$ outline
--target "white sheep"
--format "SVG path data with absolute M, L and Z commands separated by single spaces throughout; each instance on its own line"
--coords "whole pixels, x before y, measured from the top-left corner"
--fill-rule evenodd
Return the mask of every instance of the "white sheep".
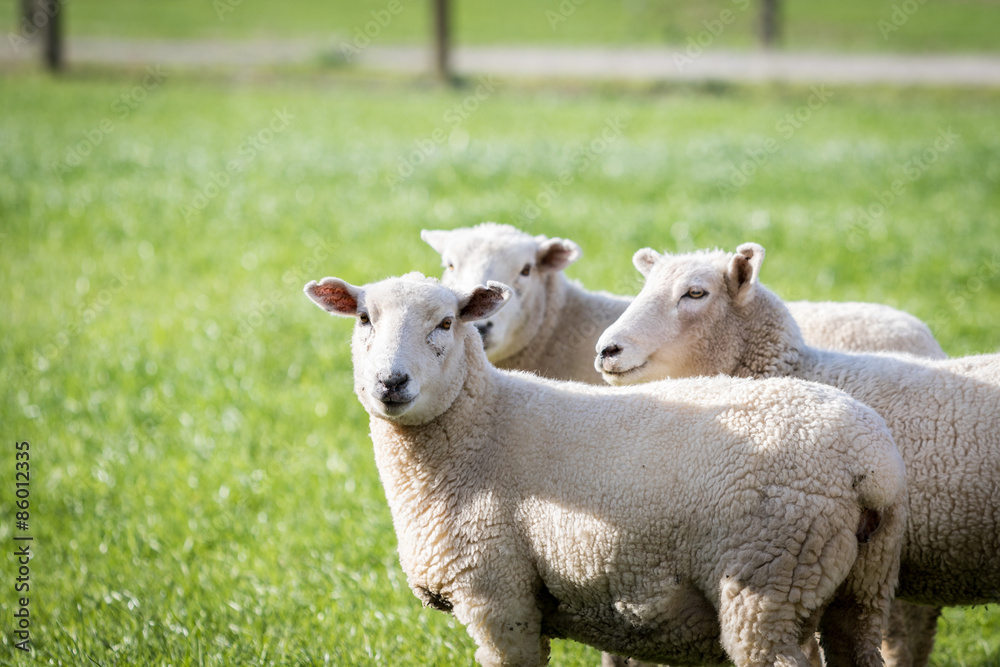
M 352 340 L 355 391 L 369 416 L 376 461 L 393 518 L 401 564 L 416 595 L 431 607 L 453 612 L 478 644 L 476 658 L 482 665 L 540 665 L 547 659 L 549 638 L 568 638 L 637 658 L 686 664 L 807 665 L 799 643 L 820 625 L 829 665 L 880 666 L 879 639 L 895 578 L 905 510 L 905 470 L 883 421 L 872 411 L 832 388 L 785 379 L 757 382 L 724 378 L 697 378 L 620 389 L 554 381 L 490 366 L 474 321 L 490 318 L 512 295 L 508 287 L 496 283 L 459 293 L 416 273 L 358 288 L 333 277 L 306 285 L 306 294 L 331 314 L 357 317 Z
M 514 293 L 509 303 L 493 316 L 477 323 L 489 360 L 499 368 L 530 371 L 555 379 L 584 381 L 593 384 L 601 384 L 600 375 L 592 369 L 593 347 L 600 334 L 624 312 L 631 298 L 586 290 L 582 285 L 565 277 L 563 270 L 578 259 L 581 253 L 577 245 L 569 240 L 529 235 L 511 226 L 487 222 L 474 227 L 451 230 L 423 230 L 420 237 L 440 254 L 445 271 L 442 280 L 445 285 L 458 289 L 468 289 L 494 281 L 510 286 Z
M 511 286 L 515 292 L 511 302 L 494 316 L 478 324 L 490 362 L 503 369 L 531 371 L 554 379 L 574 380 L 598 384 L 602 381 L 593 368 L 593 349 L 601 333 L 622 315 L 632 298 L 589 290 L 565 277 L 563 270 L 582 256 L 579 247 L 572 241 L 528 234 L 512 226 L 486 222 L 473 227 L 450 230 L 423 230 L 420 237 L 440 254 L 445 271 L 441 281 L 456 289 L 469 289 L 492 280 Z M 848 351 L 901 351 L 941 358 L 945 355 L 925 324 L 909 314 L 884 305 L 847 302 L 829 303 L 794 302 L 788 305 L 811 345 Z
M 848 354 L 811 348 L 803 342 L 798 327 L 781 300 L 757 281 L 765 249 L 751 243 L 740 246 L 735 254 L 718 251 L 672 256 L 645 249 L 636 252 L 633 263 L 646 277 L 644 288 L 620 320 L 601 336 L 595 363 L 609 383 L 618 385 L 670 377 L 724 374 L 741 377 L 764 378 L 787 376 L 836 385 L 884 416 L 907 466 L 909 498 L 907 526 L 897 596 L 904 600 L 929 605 L 964 605 L 1000 601 L 1000 353 L 947 360 L 928 360 L 908 355 Z
M 442 256 L 443 282 L 452 288 L 469 289 L 492 280 L 514 287 L 515 296 L 497 315 L 477 323 L 490 361 L 500 368 L 533 372 L 550 378 L 602 384 L 601 375 L 593 369 L 594 348 L 601 334 L 619 318 L 631 302 L 631 298 L 587 290 L 579 282 L 568 280 L 562 271 L 581 257 L 580 248 L 571 240 L 530 235 L 510 225 L 487 222 L 471 227 L 448 230 L 423 230 L 420 237 Z M 800 301 L 787 304 L 808 345 L 844 351 L 867 352 L 889 351 L 906 352 L 931 358 L 947 357 L 925 323 L 910 314 L 882 304 L 851 302 L 818 302 Z M 888 667 L 924 667 L 934 642 L 926 642 L 910 657 L 908 634 L 925 634 L 928 623 L 933 627 L 941 609 L 922 607 L 901 609 L 893 618 L 907 620 L 893 623 L 884 646 Z M 604 665 L 616 664 L 612 657 L 604 656 Z M 904 631 L 908 624 L 915 626 L 912 633 Z M 909 607 L 900 601 L 893 606 Z
M 903 352 L 934 359 L 945 359 L 946 355 L 926 324 L 911 314 L 882 304 L 858 302 L 822 302 L 799 301 L 785 303 L 798 326 L 805 342 L 811 346 L 847 352 Z

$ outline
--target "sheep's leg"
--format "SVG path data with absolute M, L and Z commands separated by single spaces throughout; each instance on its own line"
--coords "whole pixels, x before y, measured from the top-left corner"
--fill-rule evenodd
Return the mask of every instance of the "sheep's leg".
M 927 667 L 934 643 L 938 620 L 943 610 L 939 607 L 930 607 L 899 602 L 898 604 L 902 605 L 910 644 L 910 650 L 912 657 L 912 667 Z
M 540 656 L 539 665 L 548 665 L 549 661 L 551 648 L 550 643 L 551 643 L 549 638 L 545 636 L 540 636 Z
M 814 633 L 810 633 L 808 641 L 803 645 L 803 650 L 807 657 L 811 666 L 812 667 L 824 667 L 824 663 L 818 637 Z
M 883 663 L 880 651 L 880 632 L 877 624 L 872 623 L 871 615 L 855 600 L 841 595 L 828 607 L 820 624 L 824 654 L 829 667 L 882 667 Z
M 802 648 L 809 661 L 810 667 L 825 667 L 825 663 L 820 645 L 820 639 L 817 632 L 819 621 L 822 615 L 819 609 L 805 620 L 802 627 Z
M 891 607 L 888 626 L 882 641 L 882 653 L 887 667 L 912 667 L 913 661 L 910 646 L 910 639 L 907 629 L 906 619 L 903 608 L 904 602 L 894 601 Z
M 882 649 L 887 667 L 926 667 L 934 644 L 937 622 L 942 608 L 911 604 L 896 600 L 892 605 L 888 630 L 883 640 Z
M 546 665 L 549 655 L 549 640 L 541 635 L 541 613 L 532 594 L 527 596 L 501 601 L 493 599 L 455 604 L 454 611 L 457 619 L 464 624 L 478 647 L 474 657 L 482 667 L 501 667 Z
M 722 645 L 737 667 L 810 667 L 810 661 L 800 645 L 803 628 L 794 606 L 763 590 L 753 590 L 748 587 L 742 587 L 728 577 L 722 584 L 719 614 Z
M 880 515 L 880 524 L 858 548 L 857 556 L 850 572 L 837 592 L 834 600 L 827 609 L 820 623 L 823 650 L 829 667 L 883 667 L 881 650 L 883 630 L 890 615 L 891 600 L 897 579 L 899 564 L 898 544 L 903 528 L 904 511 L 900 506 L 884 510 Z
M 882 667 L 883 661 L 881 651 L 882 632 L 892 586 L 896 579 L 893 575 L 889 580 L 873 588 L 870 581 L 856 581 L 851 577 L 843 584 L 834 600 L 827 608 L 820 623 L 821 641 L 827 665 L 831 667 Z M 869 584 L 866 590 L 858 585 L 863 583 Z

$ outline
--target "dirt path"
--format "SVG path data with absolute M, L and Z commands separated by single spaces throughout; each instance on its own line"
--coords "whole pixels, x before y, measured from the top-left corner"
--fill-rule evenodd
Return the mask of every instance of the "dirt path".
M 752 82 L 929 84 L 1000 87 L 1000 55 L 913 55 L 770 52 L 697 51 L 651 47 L 633 48 L 588 47 L 478 46 L 456 48 L 453 57 L 455 73 L 464 76 L 492 75 L 499 77 L 663 81 L 669 80 Z M 200 65 L 246 67 L 343 60 L 346 52 L 340 40 L 280 40 L 233 42 L 205 40 L 179 41 L 104 39 L 76 37 L 68 40 L 67 51 L 69 63 L 134 64 L 192 67 Z M 423 47 L 372 46 L 349 53 L 347 66 L 380 70 L 416 73 L 430 69 L 430 53 Z M 0 62 L 22 61 L 38 57 L 29 46 L 14 47 L 8 39 L 0 47 Z

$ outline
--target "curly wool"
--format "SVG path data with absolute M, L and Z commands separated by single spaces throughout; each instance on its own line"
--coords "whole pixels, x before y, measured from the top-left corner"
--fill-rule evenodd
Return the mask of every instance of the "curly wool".
M 839 353 L 806 346 L 783 301 L 756 281 L 765 250 L 755 244 L 744 244 L 734 254 L 719 252 L 703 255 L 658 256 L 650 266 L 643 291 L 623 317 L 602 336 L 603 350 L 618 349 L 599 360 L 609 381 L 620 383 L 692 374 L 680 359 L 700 374 L 720 373 L 753 378 L 789 376 L 839 387 L 884 416 L 908 470 L 909 510 L 897 596 L 903 600 L 932 605 L 966 605 L 1000 601 L 1000 440 L 1000 354 L 934 361 L 909 355 Z M 699 300 L 683 298 L 695 284 L 708 295 Z
M 499 368 L 530 371 L 552 378 L 602 384 L 592 365 L 595 346 L 602 332 L 618 320 L 633 298 L 587 289 L 577 281 L 567 279 L 562 270 L 580 258 L 581 252 L 573 241 L 530 235 L 510 225 L 487 222 L 471 227 L 448 230 L 424 230 L 420 236 L 440 254 L 446 270 L 442 280 L 451 287 L 469 289 L 493 280 L 515 287 L 516 300 L 500 311 L 506 317 L 518 320 L 503 333 L 507 340 L 498 342 L 496 349 L 487 348 L 490 361 Z M 849 351 L 899 351 L 937 358 L 946 356 L 926 325 L 914 316 L 886 305 L 852 302 L 800 302 L 788 303 L 806 341 L 812 346 Z M 559 263 L 549 262 L 546 253 L 552 247 L 561 248 L 565 255 Z M 536 270 L 523 277 L 519 272 L 528 264 Z
M 602 332 L 613 324 L 631 303 L 631 298 L 586 289 L 579 282 L 568 280 L 562 270 L 544 271 L 534 284 L 518 275 L 526 262 L 534 262 L 537 268 L 540 243 L 563 243 L 575 262 L 581 254 L 572 241 L 532 236 L 512 226 L 487 222 L 475 226 L 447 231 L 422 231 L 422 238 L 441 254 L 448 285 L 471 288 L 494 279 L 509 285 L 522 280 L 521 303 L 505 305 L 503 313 L 518 309 L 524 312 L 521 325 L 513 329 L 504 356 L 489 353 L 490 361 L 500 368 L 533 372 L 549 378 L 602 384 L 601 376 L 593 368 L 594 349 Z M 799 301 L 786 304 L 808 345 L 844 351 L 898 351 L 939 359 L 946 356 L 926 325 L 908 313 L 880 304 L 853 302 L 819 302 Z M 920 645 L 919 651 L 906 649 L 906 658 L 895 659 L 911 641 L 904 630 L 910 622 L 921 636 L 929 619 L 936 619 L 941 610 L 921 607 L 902 610 L 896 615 L 907 620 L 891 627 L 884 650 L 888 667 L 922 667 L 928 658 L 933 641 Z M 614 664 L 610 657 L 605 657 L 606 664 Z M 894 606 L 907 605 L 897 601 Z
M 704 378 L 617 389 L 550 381 L 525 373 L 509 373 L 490 367 L 476 330 L 460 315 L 469 308 L 445 287 L 391 280 L 351 291 L 371 315 L 370 323 L 356 325 L 353 347 L 357 395 L 370 414 L 376 461 L 393 517 L 402 566 L 415 593 L 428 605 L 452 610 L 478 643 L 477 659 L 484 665 L 544 663 L 548 637 L 566 637 L 622 654 L 675 664 L 718 664 L 729 659 L 744 667 L 805 660 L 798 643 L 821 622 L 828 628 L 827 658 L 879 666 L 879 640 L 895 577 L 905 504 L 904 468 L 883 422 L 874 412 L 830 387 L 782 379 L 759 382 Z M 421 419 L 392 418 L 374 398 L 386 364 L 422 389 L 412 403 Z M 859 544 L 858 530 L 873 509 L 882 521 L 867 543 Z M 454 323 L 425 350 L 426 330 L 457 312 Z M 335 294 L 324 307 L 342 308 L 343 297 Z M 433 377 L 435 368 L 449 368 L 446 378 Z

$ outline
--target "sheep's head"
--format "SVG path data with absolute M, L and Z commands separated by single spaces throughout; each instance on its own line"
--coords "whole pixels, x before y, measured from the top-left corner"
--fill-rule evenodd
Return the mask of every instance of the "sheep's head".
M 352 341 L 355 390 L 363 406 L 372 415 L 403 424 L 423 424 L 444 412 L 456 398 L 465 378 L 465 344 L 467 340 L 479 345 L 479 335 L 471 323 L 492 316 L 510 297 L 510 288 L 498 283 L 475 287 L 465 292 L 453 290 L 419 274 L 409 274 L 360 287 L 354 286 L 334 277 L 308 283 L 304 291 L 315 303 L 332 314 L 356 318 Z
M 522 350 L 538 332 L 545 314 L 546 277 L 567 267 L 579 258 L 580 250 L 572 241 L 529 235 L 511 226 L 492 223 L 484 223 L 474 227 L 451 230 L 423 230 L 420 237 L 440 254 L 445 271 L 442 280 L 447 286 L 465 290 L 494 281 L 509 285 L 513 291 L 512 302 L 495 315 L 477 323 L 489 360 L 497 362 Z
M 603 333 L 597 344 L 595 366 L 609 384 L 624 385 L 666 378 L 729 373 L 736 367 L 742 350 L 739 318 L 734 315 L 753 300 L 757 291 L 759 269 L 764 257 L 764 249 L 755 243 L 745 243 L 734 254 L 722 251 L 700 252 L 683 255 L 660 254 L 648 247 L 635 253 L 632 263 L 647 278 L 643 288 L 621 317 Z

